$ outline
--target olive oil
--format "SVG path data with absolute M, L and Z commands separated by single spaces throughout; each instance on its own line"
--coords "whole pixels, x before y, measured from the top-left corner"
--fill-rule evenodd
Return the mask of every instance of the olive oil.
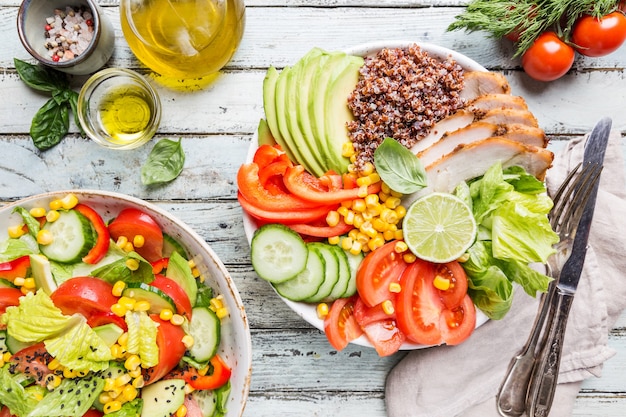
M 236 50 L 243 35 L 245 20 L 245 8 L 242 0 L 121 0 L 120 7 L 122 31 L 132 51 L 141 62 L 155 72 L 166 78 L 179 79 L 190 79 L 201 78 L 218 72 L 230 59 Z
M 101 126 L 103 130 L 107 132 L 110 137 L 110 141 L 121 145 L 135 142 L 144 136 L 150 127 L 151 118 L 154 112 L 153 101 L 147 92 L 137 86 L 128 84 L 117 86 L 109 91 L 102 98 L 98 106 L 98 113 Z

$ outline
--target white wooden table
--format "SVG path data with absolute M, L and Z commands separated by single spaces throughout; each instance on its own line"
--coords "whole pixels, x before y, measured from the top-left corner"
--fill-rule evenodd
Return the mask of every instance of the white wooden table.
M 384 417 L 384 385 L 387 372 L 405 355 L 401 352 L 389 358 L 379 358 L 372 349 L 350 346 L 339 354 L 329 346 L 324 335 L 297 317 L 251 269 L 236 192 L 236 170 L 244 158 L 262 112 L 262 81 L 267 67 L 291 65 L 315 45 L 333 51 L 372 41 L 401 39 L 438 44 L 464 53 L 489 69 L 505 73 L 515 93 L 524 97 L 555 145 L 587 132 L 601 116 L 612 116 L 615 128 L 626 132 L 626 47 L 607 57 L 596 59 L 577 59 L 574 71 L 558 81 L 547 84 L 535 83 L 521 72 L 518 61 L 509 59 L 513 52 L 512 44 L 486 38 L 483 33 L 445 32 L 445 28 L 464 8 L 461 0 L 247 0 L 247 28 L 239 51 L 211 87 L 201 92 L 185 93 L 159 88 L 163 106 L 163 120 L 156 139 L 182 137 L 187 159 L 185 170 L 176 181 L 162 188 L 147 188 L 141 185 L 139 170 L 151 147 L 130 151 L 108 151 L 79 136 L 74 125 L 60 145 L 42 153 L 34 147 L 28 134 L 31 118 L 48 97 L 30 90 L 19 80 L 12 58 L 31 59 L 18 40 L 15 24 L 19 0 L 0 0 L 0 161 L 0 202 L 4 203 L 37 193 L 72 188 L 100 189 L 125 193 L 151 201 L 176 215 L 202 235 L 216 251 L 232 274 L 246 307 L 252 334 L 253 354 L 253 376 L 245 417 L 281 416 L 343 416 Z M 623 416 L 626 403 L 626 314 L 610 334 L 610 344 L 619 353 L 605 364 L 602 378 L 586 381 L 576 403 L 575 416 Z M 116 49 L 107 66 L 131 68 L 147 73 L 131 53 L 121 33 L 116 0 L 100 0 L 116 31 Z M 82 79 L 75 79 L 77 90 Z

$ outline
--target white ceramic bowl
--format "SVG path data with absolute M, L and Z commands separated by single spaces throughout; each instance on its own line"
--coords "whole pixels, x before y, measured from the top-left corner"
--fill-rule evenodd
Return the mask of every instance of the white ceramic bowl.
M 432 56 L 441 59 L 445 59 L 450 55 L 465 71 L 487 71 L 485 68 L 471 59 L 459 53 L 449 49 L 432 44 L 408 41 L 380 41 L 382 42 L 369 43 L 353 47 L 344 51 L 347 53 L 364 57 L 374 55 L 384 48 L 403 48 L 413 44 L 417 45 Z M 324 321 L 318 318 L 315 304 L 311 304 L 291 301 L 281 297 L 289 307 L 306 321 L 318 329 L 324 331 Z M 253 219 L 244 212 L 243 217 L 244 230 L 248 239 L 249 244 L 257 227 Z M 249 149 L 246 161 L 251 162 L 257 147 L 257 138 L 255 135 Z M 400 350 L 412 350 L 424 348 L 429 346 L 412 343 L 404 343 Z M 362 346 L 373 347 L 365 335 L 351 342 Z M 476 327 L 480 326 L 488 320 L 487 316 L 477 309 L 477 316 Z
M 35 207 L 47 207 L 51 200 L 73 193 L 78 197 L 79 201 L 93 208 L 107 221 L 113 218 L 124 208 L 131 207 L 143 210 L 152 216 L 165 232 L 183 245 L 206 278 L 206 283 L 218 294 L 223 294 L 229 313 L 227 318 L 222 319 L 221 339 L 219 353 L 232 370 L 231 383 L 232 387 L 227 406 L 227 417 L 240 417 L 243 413 L 250 387 L 251 369 L 251 341 L 247 318 L 242 301 L 233 281 L 222 263 L 214 252 L 204 240 L 188 226 L 164 210 L 152 204 L 130 196 L 112 192 L 89 190 L 66 190 L 36 195 L 23 199 L 0 208 L 0 241 L 6 239 L 8 227 L 22 222 L 21 217 L 12 211 L 17 205 L 29 209 Z

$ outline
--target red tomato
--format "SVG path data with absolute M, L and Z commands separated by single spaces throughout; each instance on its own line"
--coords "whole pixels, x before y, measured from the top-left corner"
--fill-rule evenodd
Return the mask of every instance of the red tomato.
M 19 305 L 19 299 L 23 294 L 20 289 L 14 288 L 0 288 L 0 316 L 5 312 L 7 307 Z
M 363 332 L 361 328 L 356 321 L 353 312 L 355 303 L 359 296 L 354 296 L 349 298 L 342 298 L 334 301 L 327 316 L 324 320 L 324 330 L 330 344 L 339 351 L 345 348 L 349 342 L 361 336 Z
M 186 348 L 182 341 L 185 334 L 184 330 L 179 326 L 174 325 L 168 321 L 161 320 L 158 315 L 154 314 L 150 316 L 155 322 L 159 324 L 157 332 L 157 344 L 159 348 L 159 363 L 154 367 L 143 370 L 143 374 L 146 385 L 157 381 L 166 375 L 179 363 L 185 352 Z
M 406 339 L 405 335 L 397 326 L 396 320 L 392 319 L 386 319 L 370 323 L 363 327 L 363 330 L 374 347 L 379 356 L 388 356 L 397 352 Z
M 89 321 L 92 316 L 110 312 L 111 306 L 117 302 L 118 298 L 112 294 L 113 285 L 103 280 L 92 277 L 75 277 L 64 282 L 51 294 L 51 298 L 54 304 L 66 315 L 71 315 L 75 313 L 79 313 L 85 316 Z
M 127 326 L 126 322 L 123 317 L 118 316 L 110 311 L 109 312 L 93 313 L 87 320 L 87 324 L 92 328 L 104 325 L 111 323 L 116 325 L 125 331 L 127 330 Z
M 442 313 L 440 326 L 442 338 L 447 345 L 456 345 L 467 339 L 474 331 L 476 323 L 476 314 L 475 307 L 469 295 L 465 295 L 461 305 L 451 309 L 444 310 Z
M 264 204 L 259 200 L 249 201 L 240 191 L 238 194 L 238 200 L 241 206 L 246 213 L 258 220 L 265 223 L 273 223 L 278 222 L 283 224 L 304 223 L 312 222 L 320 219 L 326 216 L 330 210 L 337 208 L 337 206 L 330 206 L 320 205 L 316 207 L 312 207 L 307 209 L 291 209 L 285 208 L 284 210 L 272 209 L 266 209 L 260 206 Z M 292 197 L 288 193 L 283 195 Z M 268 193 L 270 192 L 264 189 Z
M 133 208 L 128 208 L 121 211 L 115 219 L 108 226 L 111 236 L 115 241 L 121 236 L 125 236 L 131 243 L 136 235 L 140 235 L 144 237 L 145 242 L 142 247 L 136 247 L 135 251 L 148 261 L 151 262 L 157 261 L 163 257 L 163 234 L 161 228 L 151 216 L 141 210 Z
M 90 409 L 81 417 L 101 417 L 105 414 L 104 413 L 95 409 Z
M 550 81 L 555 80 L 566 74 L 573 64 L 575 56 L 575 50 L 564 42 L 553 32 L 545 32 L 540 34 L 528 50 L 522 55 L 522 65 L 526 73 L 531 77 L 540 81 Z
M 356 320 L 358 324 L 362 327 L 366 326 L 371 323 L 378 321 L 390 319 L 395 319 L 396 317 L 395 311 L 391 315 L 386 313 L 383 309 L 382 304 L 377 305 L 372 307 L 366 305 L 364 301 L 359 297 L 358 297 L 354 304 L 354 309 L 353 313 Z M 392 301 L 395 306 L 395 296 Z
M 578 19 L 573 28 L 571 40 L 575 47 L 577 52 L 590 57 L 600 57 L 611 53 L 618 49 L 626 39 L 626 17 L 622 11 L 615 11 L 599 19 L 589 15 L 585 15 Z
M 5 406 L 3 406 L 0 410 L 0 417 L 15 417 L 15 416 L 11 414 L 10 410 Z
M 325 238 L 342 235 L 347 233 L 355 227 L 347 224 L 341 219 L 340 222 L 335 226 L 328 226 L 324 220 L 324 225 L 304 224 L 289 224 L 288 227 L 302 235 L 314 237 L 321 237 Z
M 359 198 L 359 188 L 347 189 L 330 190 L 318 179 L 304 170 L 304 166 L 298 165 L 286 169 L 284 180 L 287 189 L 300 198 L 305 200 L 322 204 L 337 204 L 342 202 Z M 368 194 L 376 193 L 380 191 L 381 182 L 368 186 Z
M 209 360 L 212 370 L 205 375 L 201 375 L 197 369 L 185 363 L 171 371 L 164 379 L 184 379 L 189 385 L 195 389 L 206 390 L 216 389 L 226 384 L 230 378 L 232 372 L 228 365 L 224 362 L 220 356 L 216 354 Z
M 29 267 L 30 267 L 30 255 L 25 255 L 10 261 L 0 263 L 0 279 L 5 279 L 11 282 L 13 282 L 15 278 L 20 277 L 25 278 Z
M 450 281 L 450 288 L 444 291 L 437 289 L 436 290 L 442 300 L 445 307 L 450 308 L 458 306 L 462 301 L 467 292 L 468 285 L 465 271 L 458 261 L 455 261 L 444 264 L 436 264 L 435 275 Z
M 435 271 L 434 264 L 417 259 L 414 263 L 410 264 L 403 273 L 400 283 L 402 289 L 397 299 L 396 310 L 398 326 L 408 339 L 416 343 L 427 345 L 434 345 L 442 343 L 442 336 L 439 327 L 440 319 L 444 306 L 433 285 Z
M 74 209 L 84 215 L 92 224 L 97 235 L 97 239 L 94 246 L 82 260 L 88 264 L 96 264 L 105 256 L 109 248 L 110 240 L 110 233 L 105 223 L 99 214 L 90 207 L 84 204 L 77 204 Z
M 358 293 L 367 306 L 372 307 L 385 301 L 392 298 L 392 294 L 389 289 L 389 285 L 394 282 L 398 282 L 407 265 L 403 259 L 402 255 L 395 252 L 395 241 L 391 241 L 376 250 L 369 253 L 364 259 L 358 269 L 356 278 Z
M 33 378 L 37 384 L 45 386 L 47 375 L 53 373 L 47 366 L 53 358 L 46 350 L 43 341 L 34 345 L 25 348 L 17 352 L 11 356 L 9 363 L 13 366 L 15 366 L 15 371 L 23 373 Z
M 189 297 L 183 288 L 177 283 L 171 279 L 157 273 L 154 280 L 149 284 L 159 289 L 169 296 L 175 302 L 177 313 L 185 316 L 190 320 L 192 316 L 192 306 Z

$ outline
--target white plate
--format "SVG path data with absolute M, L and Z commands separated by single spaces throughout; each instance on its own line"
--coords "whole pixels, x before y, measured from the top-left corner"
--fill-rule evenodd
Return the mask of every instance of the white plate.
M 448 57 L 452 57 L 465 71 L 487 71 L 484 67 L 467 57 L 459 53 L 449 49 L 432 44 L 406 41 L 380 41 L 382 42 L 369 43 L 353 47 L 344 52 L 355 55 L 365 56 L 374 55 L 384 48 L 404 48 L 410 45 L 415 44 L 428 53 L 433 57 L 444 60 Z M 298 302 L 294 302 L 281 297 L 287 305 L 307 322 L 323 332 L 324 326 L 323 320 L 317 318 L 316 305 Z M 257 228 L 253 219 L 244 212 L 243 217 L 244 230 L 249 243 L 254 233 Z M 256 134 L 250 146 L 245 162 L 251 162 L 258 147 Z M 412 343 L 405 343 L 401 346 L 401 350 L 411 350 L 424 348 L 428 346 Z M 488 317 L 477 309 L 476 328 L 488 321 Z M 373 347 L 365 335 L 351 342 L 362 346 Z
M 22 217 L 12 212 L 17 205 L 29 209 L 35 207 L 47 207 L 51 200 L 61 198 L 69 193 L 75 194 L 81 203 L 85 203 L 94 209 L 107 221 L 113 218 L 124 208 L 131 207 L 143 210 L 152 216 L 166 233 L 181 243 L 187 250 L 206 279 L 206 284 L 218 294 L 223 294 L 230 315 L 222 320 L 221 339 L 219 353 L 232 370 L 231 383 L 232 387 L 227 406 L 227 417 L 242 416 L 249 392 L 251 373 L 251 341 L 248 323 L 242 301 L 233 281 L 221 261 L 204 240 L 188 226 L 167 212 L 152 204 L 130 196 L 112 192 L 89 190 L 66 190 L 36 195 L 23 199 L 0 208 L 0 240 L 6 239 L 8 227 L 22 222 Z

